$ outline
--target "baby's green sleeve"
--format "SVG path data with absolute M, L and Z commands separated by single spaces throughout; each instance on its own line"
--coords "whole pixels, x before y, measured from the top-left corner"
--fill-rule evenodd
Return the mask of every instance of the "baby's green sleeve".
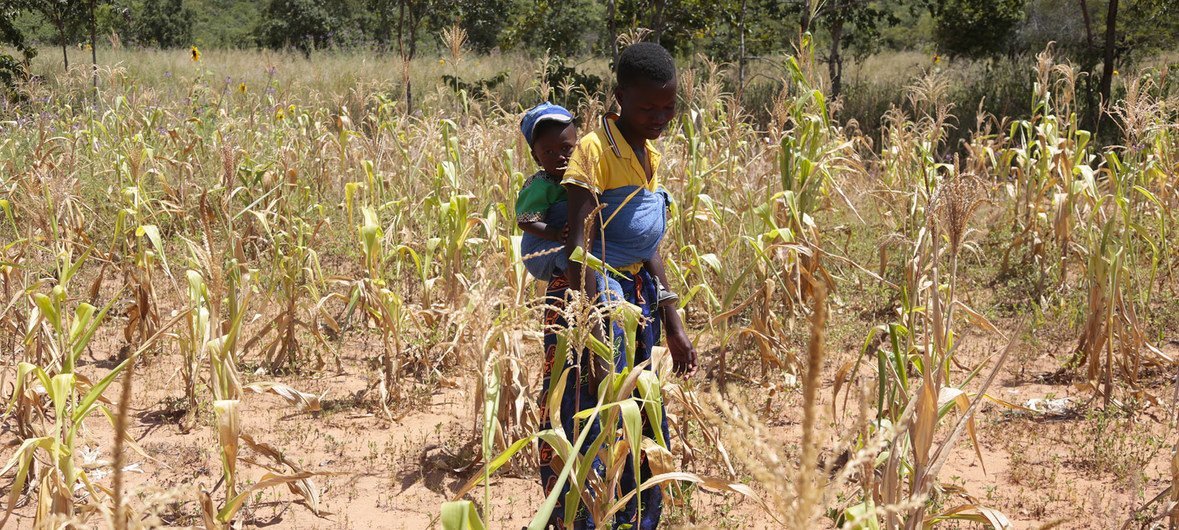
M 548 208 L 551 203 L 550 194 L 545 182 L 535 181 L 521 190 L 517 198 L 516 209 L 517 222 L 534 222 L 543 221 Z

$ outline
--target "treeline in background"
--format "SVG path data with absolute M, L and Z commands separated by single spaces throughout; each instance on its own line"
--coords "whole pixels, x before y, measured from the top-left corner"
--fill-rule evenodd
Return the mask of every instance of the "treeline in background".
M 102 48 L 266 49 L 290 52 L 311 60 L 328 55 L 373 54 L 409 62 L 437 62 L 454 52 L 453 27 L 462 29 L 464 51 L 490 56 L 476 72 L 456 72 L 441 66 L 426 87 L 412 87 L 408 65 L 397 89 L 411 110 L 414 96 L 441 83 L 472 98 L 496 97 L 500 103 L 530 105 L 529 95 L 513 91 L 512 76 L 537 74 L 515 70 L 505 56 L 545 57 L 544 81 L 567 96 L 592 97 L 607 87 L 609 66 L 627 36 L 660 42 L 684 61 L 708 60 L 728 70 L 726 89 L 738 96 L 756 119 L 765 120 L 781 82 L 782 56 L 791 53 L 804 35 L 814 41 L 826 73 L 826 91 L 838 101 L 837 116 L 868 133 L 876 132 L 889 107 L 903 103 L 909 81 L 931 69 L 949 72 L 953 118 L 960 135 L 974 129 L 981 116 L 1023 117 L 1032 112 L 1025 103 L 1034 86 L 1034 54 L 1052 45 L 1056 56 L 1079 67 L 1079 119 L 1110 143 L 1119 140 L 1118 128 L 1105 123 L 1102 103 L 1120 98 L 1119 71 L 1157 70 L 1157 88 L 1166 95 L 1171 89 L 1168 66 L 1179 58 L 1179 0 L 323 0 L 0 0 L 0 39 L 9 53 L 0 58 L 0 77 L 9 84 L 28 76 L 32 57 L 57 48 L 61 65 L 68 69 L 71 55 L 96 61 Z

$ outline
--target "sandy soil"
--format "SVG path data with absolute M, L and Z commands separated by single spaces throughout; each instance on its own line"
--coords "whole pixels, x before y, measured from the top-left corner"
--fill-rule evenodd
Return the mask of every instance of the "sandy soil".
M 240 518 L 244 527 L 421 529 L 435 527 L 440 504 L 476 470 L 473 381 L 450 374 L 416 401 L 395 411 L 401 417 L 390 423 L 373 403 L 375 394 L 361 395 L 374 377 L 366 360 L 376 349 L 353 337 L 345 340 L 340 354 L 346 372 L 284 377 L 246 376 L 247 380 L 278 380 L 323 397 L 324 412 L 298 413 L 277 396 L 248 394 L 243 399 L 244 432 L 279 449 L 305 469 L 324 474 L 315 479 L 321 490 L 321 514 L 316 516 L 284 487 L 264 491 L 251 499 Z M 1155 406 L 1134 420 L 1116 419 L 1103 422 L 1080 406 L 1091 395 L 1051 376 L 1061 361 L 1024 347 L 1000 375 L 991 395 L 1018 405 L 1036 397 L 1071 398 L 1078 406 L 1060 415 L 1045 415 L 1014 411 L 992 403 L 982 407 L 977 416 L 980 462 L 964 435 L 940 477 L 948 493 L 943 502 L 947 507 L 972 501 L 1003 511 L 1016 528 L 1037 528 L 1056 522 L 1059 528 L 1110 528 L 1122 525 L 1132 510 L 1168 486 L 1171 439 L 1166 439 L 1165 419 L 1165 407 Z M 167 525 L 199 525 L 196 490 L 209 490 L 215 502 L 224 497 L 216 438 L 207 397 L 195 428 L 183 434 L 168 406 L 183 394 L 178 369 L 170 356 L 152 358 L 137 371 L 131 431 L 150 459 L 129 452 L 128 462 L 136 471 L 128 474 L 136 510 L 156 512 Z M 492 480 L 490 507 L 483 508 L 490 527 L 514 529 L 524 527 L 543 498 L 529 462 L 524 459 Z M 778 528 L 751 503 L 732 496 L 699 492 L 690 505 L 672 508 L 666 520 L 671 524 L 709 528 Z M 786 446 L 798 445 L 801 392 L 795 388 L 769 397 L 766 421 Z M 89 420 L 82 445 L 99 448 L 101 460 L 111 460 L 111 427 L 98 415 Z M 110 368 L 118 333 L 113 330 L 97 340 L 82 371 Z M 851 358 L 855 348 L 833 343 L 823 376 L 824 411 L 828 411 L 835 369 Z M 968 334 L 964 363 L 978 362 L 1001 346 L 995 338 Z M 729 388 L 736 395 L 764 403 L 766 394 L 754 384 L 735 382 Z M 9 527 L 31 528 L 32 505 L 18 508 Z M 5 460 L 20 441 L 7 423 L 3 439 Z M 242 483 L 258 479 L 264 471 L 260 466 L 242 463 Z M 1166 376 L 1159 375 L 1149 382 L 1155 395 L 1170 396 Z M 483 503 L 483 490 L 478 488 L 472 498 Z M 110 486 L 109 473 L 97 483 Z M 117 385 L 107 395 L 117 400 Z M 540 351 L 531 342 L 526 351 Z

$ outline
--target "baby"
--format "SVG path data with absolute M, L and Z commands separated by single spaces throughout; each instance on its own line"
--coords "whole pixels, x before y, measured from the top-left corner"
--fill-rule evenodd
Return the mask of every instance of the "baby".
M 518 225 L 525 234 L 553 242 L 563 244 L 567 236 L 565 223 L 556 224 L 548 222 L 554 217 L 564 219 L 567 200 L 565 189 L 561 184 L 578 139 L 573 115 L 563 107 L 546 102 L 527 110 L 521 122 L 521 131 L 531 150 L 532 156 L 541 169 L 528 178 L 518 195 L 515 209 Z M 660 259 L 647 259 L 642 263 L 654 279 L 664 277 Z M 660 305 L 675 303 L 679 299 L 676 294 L 658 285 L 658 301 Z M 562 271 L 539 271 L 534 267 L 529 267 L 529 271 L 540 280 L 547 280 Z

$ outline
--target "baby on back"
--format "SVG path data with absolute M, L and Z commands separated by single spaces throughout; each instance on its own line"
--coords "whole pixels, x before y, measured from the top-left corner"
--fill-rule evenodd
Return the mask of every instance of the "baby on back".
M 573 114 L 563 107 L 546 102 L 527 110 L 521 121 L 521 131 L 540 170 L 527 179 L 518 196 L 515 209 L 518 225 L 524 233 L 521 250 L 525 258 L 525 267 L 537 279 L 548 281 L 554 276 L 564 274 L 568 259 L 562 249 L 567 238 L 567 195 L 561 183 L 578 141 Z M 653 269 L 654 256 L 666 225 L 666 209 L 670 201 L 665 192 L 623 188 L 602 194 L 604 224 L 601 235 L 591 245 L 591 253 L 613 268 L 639 264 L 655 277 L 663 276 Z M 657 230 L 645 230 L 653 236 L 645 240 L 611 238 L 611 225 L 618 228 L 637 224 L 658 225 Z M 674 302 L 679 297 L 659 286 L 659 303 Z

